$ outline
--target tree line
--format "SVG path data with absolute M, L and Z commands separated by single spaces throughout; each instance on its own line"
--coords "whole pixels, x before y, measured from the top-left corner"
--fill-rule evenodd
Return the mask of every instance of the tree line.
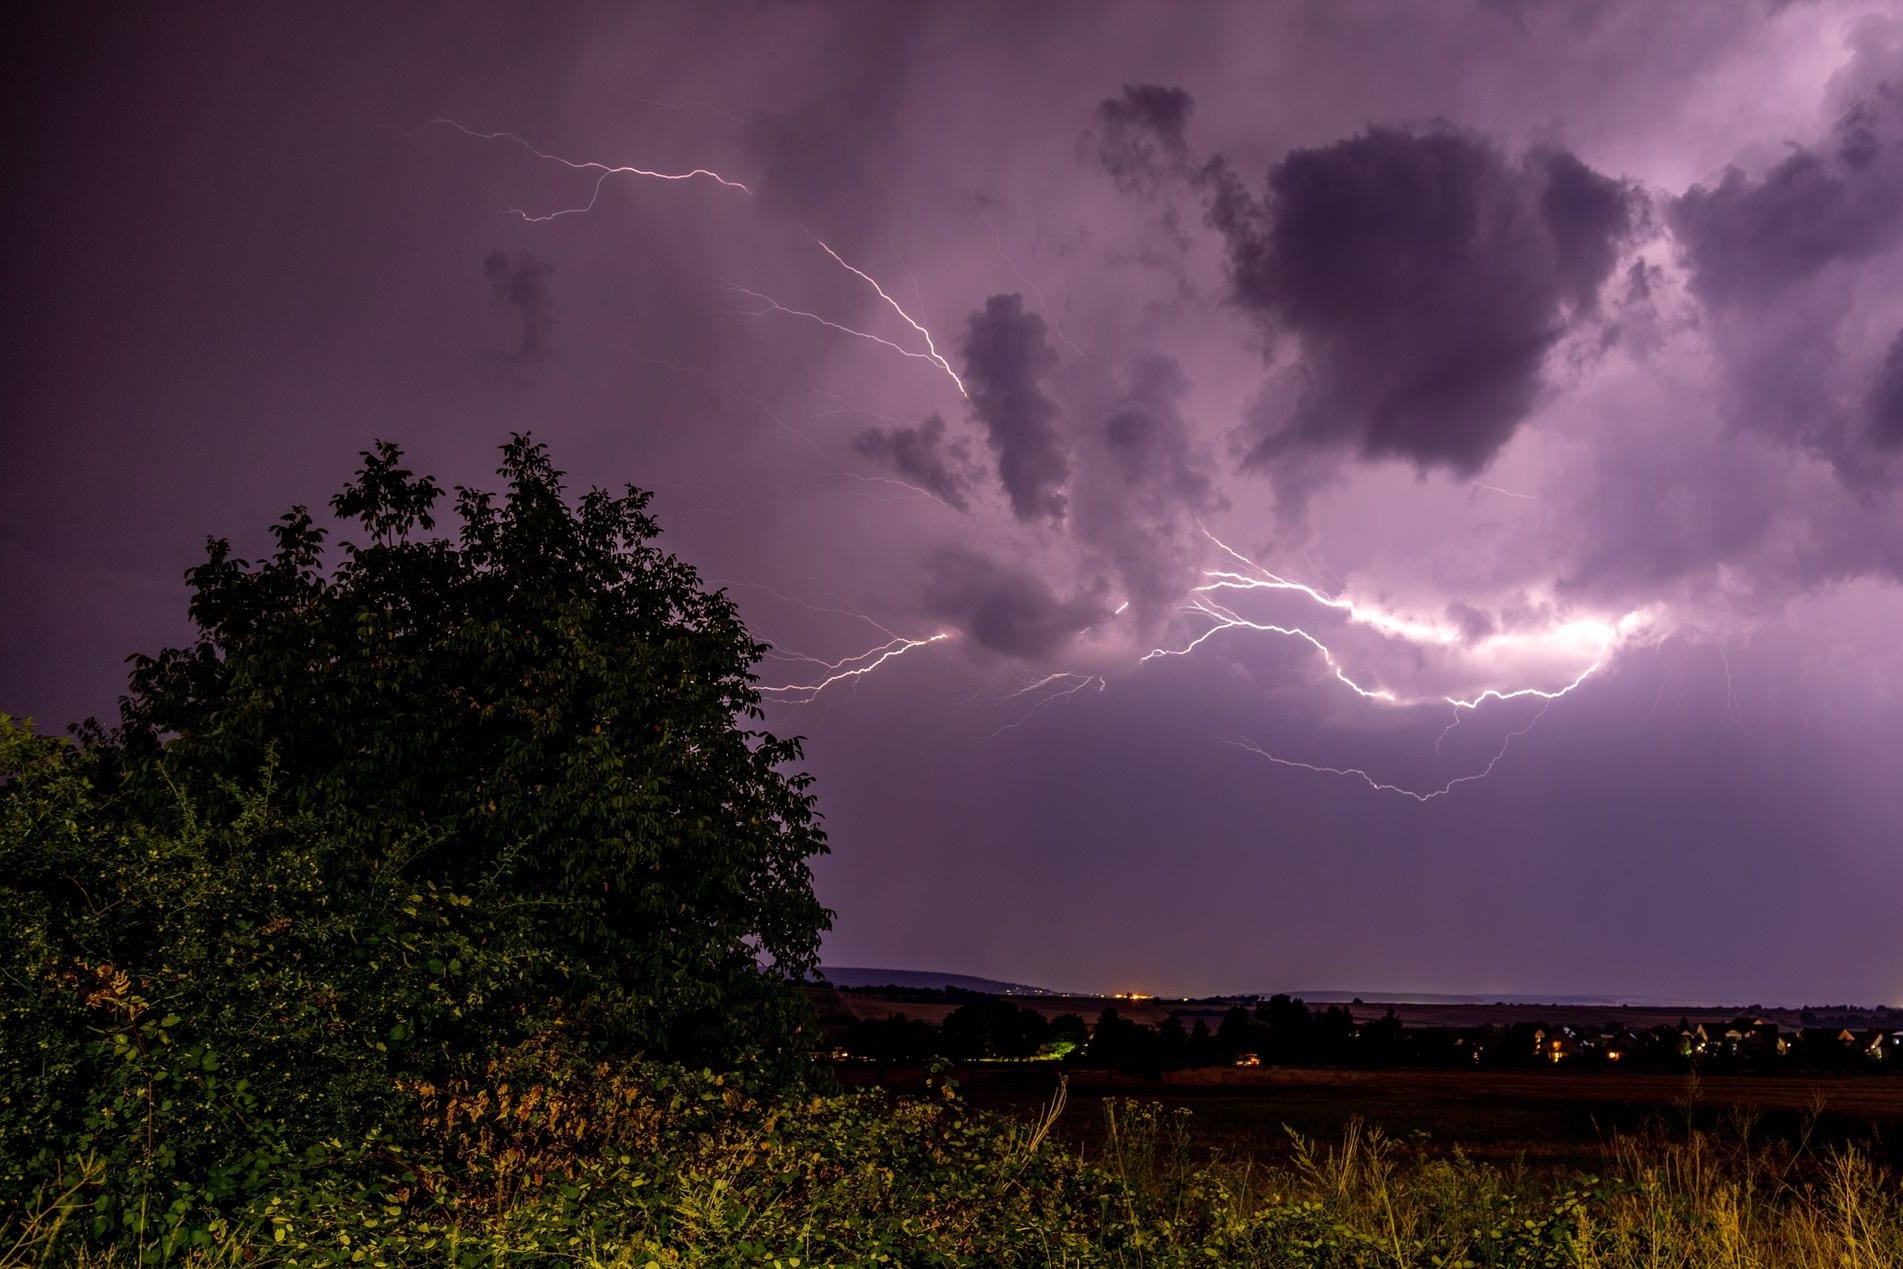
M 1277 994 L 1248 1007 L 1235 1004 L 1222 1012 L 1213 1030 L 1206 1016 L 1178 1011 L 1155 1025 L 1138 1023 L 1108 1005 L 1091 1024 L 1075 1012 L 1050 1016 L 1009 997 L 912 991 L 916 999 L 962 999 L 938 1026 L 899 1011 L 883 1017 L 856 1018 L 838 1031 L 835 1052 L 842 1057 L 891 1064 L 949 1060 L 1058 1060 L 1077 1065 L 1153 1076 L 1169 1070 L 1224 1065 L 1474 1068 L 1632 1069 L 1662 1071 L 1859 1071 L 1903 1073 L 1895 1032 L 1809 1026 L 1791 1034 L 1750 1016 L 1702 1028 L 1686 1020 L 1634 1031 L 1612 1022 L 1591 1030 L 1531 1021 L 1473 1027 L 1405 1026 L 1391 1008 L 1382 1016 L 1359 1023 L 1346 1005 L 1310 1006 L 1300 998 Z

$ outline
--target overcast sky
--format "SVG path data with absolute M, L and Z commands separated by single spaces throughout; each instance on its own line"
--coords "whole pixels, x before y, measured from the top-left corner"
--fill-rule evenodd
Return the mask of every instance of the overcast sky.
M 829 963 L 952 970 L 1075 989 L 1594 993 L 1710 1002 L 1903 1000 L 1903 20 L 1881 3 L 1500 3 L 1451 4 L 395 6 L 71 10 L 12 49 L 0 502 L 0 708 L 52 729 L 114 708 L 127 654 L 185 640 L 183 575 L 212 533 L 256 552 L 289 504 L 324 505 L 373 438 L 393 439 L 446 483 L 488 481 L 507 433 L 533 429 L 578 485 L 652 487 L 667 545 L 731 591 L 777 655 L 760 666 L 775 729 L 804 734 L 834 852 L 818 866 Z

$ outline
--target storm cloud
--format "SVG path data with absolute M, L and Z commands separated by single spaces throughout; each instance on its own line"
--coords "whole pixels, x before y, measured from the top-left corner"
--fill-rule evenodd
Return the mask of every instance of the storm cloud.
M 1130 84 L 1116 97 L 1105 99 L 1097 108 L 1098 130 L 1086 139 L 1086 148 L 1098 166 L 1126 193 L 1151 193 L 1169 176 L 1180 174 L 1188 163 L 1187 128 L 1195 106 L 1191 94 L 1178 87 L 1154 84 Z
M 1191 387 L 1177 360 L 1154 354 L 1139 357 L 1130 369 L 1124 393 L 1102 424 L 1100 440 L 1109 476 L 1078 497 L 1073 515 L 1076 537 L 1105 559 L 1141 616 L 1153 616 L 1177 602 L 1192 580 L 1199 546 L 1192 538 L 1196 517 L 1224 505 L 1181 409 Z
M 1867 401 L 1867 420 L 1870 433 L 1876 444 L 1888 449 L 1903 447 L 1903 332 L 1899 332 L 1880 365 Z
M 1020 294 L 994 294 L 968 321 L 963 348 L 972 412 L 986 428 L 988 443 L 996 456 L 999 477 L 1018 520 L 1062 520 L 1068 503 L 1062 488 L 1071 471 L 1067 449 L 1056 425 L 1060 407 L 1043 389 L 1042 378 L 1059 363 L 1042 318 L 1026 309 Z
M 8 219 L 10 334 L 0 533 L 0 709 L 59 725 L 113 708 L 126 655 L 187 638 L 183 574 L 213 534 L 254 556 L 287 505 L 322 506 L 372 436 L 389 436 L 446 485 L 491 486 L 498 440 L 530 427 L 582 487 L 650 488 L 667 550 L 726 585 L 770 655 L 756 667 L 763 687 L 836 680 L 807 705 L 778 692 L 762 725 L 802 737 L 834 852 L 814 865 L 834 963 L 965 971 L 1050 986 L 1193 993 L 1311 988 L 1894 1001 L 1903 684 L 1903 241 L 1897 235 L 1903 24 L 1882 0 L 1642 3 L 1397 4 L 799 5 L 713 0 L 694 6 L 499 7 L 447 24 L 428 9 L 340 9 L 320 23 L 286 8 L 57 6 L 23 29 L 21 138 Z M 1448 732 L 1447 694 L 1563 686 L 1599 667 L 1563 700 L 1488 700 Z M 1195 920 L 1158 920 L 1158 896 L 1192 896 Z M 1222 741 L 1235 736 L 1314 769 L 1278 765 Z M 1777 911 L 1740 942 L 1737 913 Z M 1426 804 L 1399 794 L 1467 780 Z
M 1303 386 L 1290 414 L 1260 420 L 1264 433 L 1246 456 L 1251 467 L 1271 467 L 1290 450 L 1333 449 L 1467 475 L 1482 470 L 1533 409 L 1543 387 L 1542 368 L 1553 344 L 1596 309 L 1597 295 L 1636 219 L 1630 192 L 1562 150 L 1537 150 L 1516 161 L 1477 133 L 1446 126 L 1420 131 L 1381 127 L 1324 147 L 1295 150 L 1272 167 L 1259 199 L 1229 169 L 1218 167 L 1209 217 L 1227 242 L 1234 299 L 1260 319 L 1272 340 L 1291 335 L 1298 343 Z
M 1046 582 L 1033 573 L 999 563 L 989 557 L 962 550 L 944 549 L 927 562 L 926 604 L 929 612 L 957 624 L 980 646 L 1011 657 L 1033 658 L 1058 651 L 1108 613 L 1102 602 L 1086 595 L 1061 600 Z
M 548 285 L 553 266 L 526 252 L 510 253 L 499 249 L 489 253 L 484 261 L 483 275 L 490 284 L 495 300 L 513 312 L 519 324 L 519 339 L 514 350 L 492 354 L 496 360 L 519 366 L 543 360 L 548 354 L 550 336 L 553 328 L 552 303 Z
M 853 450 L 889 469 L 961 511 L 969 509 L 968 492 L 977 475 L 966 445 L 960 440 L 947 440 L 947 425 L 941 416 L 933 414 L 917 427 L 871 428 L 852 438 Z
M 1853 262 L 1903 244 L 1903 99 L 1887 83 L 1879 93 L 1855 103 L 1840 117 L 1824 145 L 1798 147 L 1759 178 L 1731 166 L 1714 187 L 1694 186 L 1671 205 L 1672 224 L 1688 255 L 1698 291 L 1714 304 L 1732 304 L 1765 298 L 1832 265 Z

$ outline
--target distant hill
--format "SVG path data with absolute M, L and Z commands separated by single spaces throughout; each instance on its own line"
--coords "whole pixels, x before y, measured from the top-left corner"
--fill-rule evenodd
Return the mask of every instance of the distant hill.
M 1522 1005 L 1550 1005 L 1576 1007 L 1624 1007 L 1649 1008 L 1685 1006 L 1685 1002 L 1644 996 L 1616 996 L 1585 994 L 1553 994 L 1539 995 L 1504 993 L 1456 994 L 1448 993 L 1321 990 L 1317 991 L 1292 991 L 1284 993 L 1314 1003 L 1343 1003 L 1356 999 L 1372 1002 L 1406 1004 L 1486 1005 L 1491 1004 Z
M 1044 988 L 954 973 L 843 966 L 821 966 L 817 976 L 838 987 L 867 987 L 892 986 L 929 989 L 956 988 L 960 990 L 993 994 L 1039 996 L 1060 994 Z

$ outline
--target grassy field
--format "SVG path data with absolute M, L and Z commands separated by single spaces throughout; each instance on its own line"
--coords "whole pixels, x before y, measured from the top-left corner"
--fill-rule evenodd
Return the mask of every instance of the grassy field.
M 956 1091 L 938 1080 L 909 1097 L 873 1087 L 839 1093 L 757 1091 L 709 1073 L 640 1065 L 432 1094 L 434 1149 L 391 1172 L 285 1174 L 282 1188 L 195 1247 L 104 1248 L 75 1239 L 106 1176 L 82 1171 L 15 1218 L 0 1212 L 0 1265 L 230 1266 L 562 1264 L 604 1269 L 749 1266 L 1097 1266 L 1144 1269 L 1221 1265 L 1314 1269 L 1711 1269 L 1893 1269 L 1903 1262 L 1903 1190 L 1897 1167 L 1874 1154 L 1897 1130 L 1890 1080 L 1843 1081 L 1844 1100 L 1789 1135 L 1760 1130 L 1765 1116 L 1796 1113 L 1800 1081 L 1707 1082 L 1685 1106 L 1717 1115 L 1711 1127 L 1687 1127 L 1669 1080 L 1631 1081 L 1622 1096 L 1649 1096 L 1640 1130 L 1613 1130 L 1594 1115 L 1634 1103 L 1601 1099 L 1612 1083 L 1553 1074 L 1209 1071 L 1145 1086 L 1025 1064 L 967 1071 Z
M 1695 1129 L 1735 1139 L 1795 1146 L 1853 1145 L 1893 1167 L 1903 1167 L 1903 1077 L 1706 1076 L 1697 1078 L 1636 1072 L 1241 1069 L 1229 1067 L 1167 1073 L 1160 1082 L 1084 1069 L 1068 1076 L 1068 1108 L 1053 1131 L 1086 1149 L 1100 1145 L 1103 1102 L 1115 1098 L 1138 1098 L 1189 1111 L 1199 1145 L 1230 1159 L 1281 1160 L 1288 1154 L 1287 1127 L 1313 1139 L 1335 1140 L 1353 1120 L 1363 1121 L 1428 1156 L 1461 1152 L 1470 1158 L 1508 1165 L 1518 1161 L 1568 1167 L 1595 1167 L 1613 1135 Z M 959 1067 L 950 1073 L 971 1104 L 1028 1116 L 1047 1102 L 1058 1075 L 1051 1065 L 1019 1063 Z M 846 1087 L 881 1085 L 900 1092 L 922 1088 L 927 1072 L 919 1068 L 887 1070 L 844 1062 L 834 1069 Z

